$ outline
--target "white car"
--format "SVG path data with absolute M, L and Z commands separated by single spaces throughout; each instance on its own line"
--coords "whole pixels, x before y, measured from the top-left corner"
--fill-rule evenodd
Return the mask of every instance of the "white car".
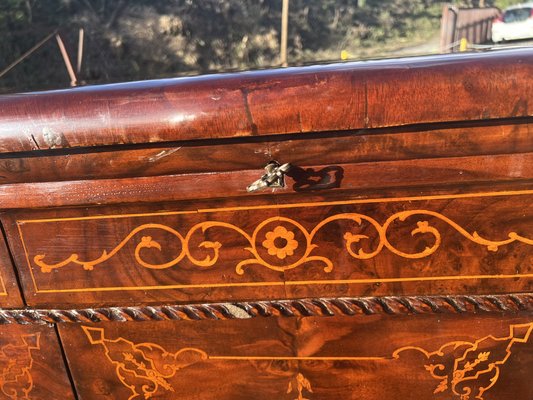
M 533 3 L 525 3 L 506 8 L 500 16 L 493 21 L 492 28 L 492 41 L 495 43 L 501 42 L 507 40 L 513 40 L 533 38 Z

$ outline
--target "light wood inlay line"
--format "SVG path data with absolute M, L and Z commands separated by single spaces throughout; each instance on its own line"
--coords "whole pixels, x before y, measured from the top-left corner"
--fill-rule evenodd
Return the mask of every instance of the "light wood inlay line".
M 403 278 L 365 279 L 341 280 L 298 281 L 272 282 L 254 282 L 232 283 L 210 284 L 173 285 L 161 286 L 135 286 L 113 287 L 82 288 L 76 289 L 40 289 L 35 292 L 39 293 L 61 293 L 121 291 L 132 290 L 167 290 L 172 289 L 195 288 L 238 287 L 285 286 L 313 285 L 357 284 L 383 283 L 435 281 L 456 280 L 491 279 L 505 279 L 528 278 L 533 278 L 533 273 L 531 274 L 497 275 L 450 276 L 423 277 Z

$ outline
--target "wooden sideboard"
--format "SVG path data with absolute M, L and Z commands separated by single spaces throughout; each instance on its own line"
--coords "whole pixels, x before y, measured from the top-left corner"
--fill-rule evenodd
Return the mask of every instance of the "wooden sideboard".
M 421 57 L 129 83 L 0 96 L 0 379 L 0 399 L 252 399 L 309 400 L 350 399 L 375 400 L 533 400 L 533 49 L 519 49 L 487 53 Z M 250 192 L 252 182 L 264 188 Z

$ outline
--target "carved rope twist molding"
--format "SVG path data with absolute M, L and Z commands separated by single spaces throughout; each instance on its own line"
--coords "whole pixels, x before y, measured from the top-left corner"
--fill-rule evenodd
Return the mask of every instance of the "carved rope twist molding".
M 401 296 L 342 298 L 322 298 L 224 303 L 177 305 L 142 306 L 72 309 L 67 310 L 49 309 L 0 309 L 0 324 L 43 324 L 66 323 L 93 323 L 113 321 L 118 322 L 180 320 L 218 320 L 276 316 L 287 317 L 308 316 L 363 315 L 384 314 L 395 315 L 441 313 L 511 312 L 533 311 L 533 293 L 523 293 L 519 294 L 491 295 L 416 296 Z

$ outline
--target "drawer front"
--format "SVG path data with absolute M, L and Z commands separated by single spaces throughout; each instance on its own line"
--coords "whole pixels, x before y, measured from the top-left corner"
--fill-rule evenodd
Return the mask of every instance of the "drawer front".
M 244 320 L 175 322 L 109 323 L 86 325 L 60 325 L 60 333 L 78 393 L 83 400 L 108 398 L 127 399 L 157 398 L 162 399 L 184 398 L 189 399 L 306 399 L 419 400 L 483 400 L 530 399 L 533 395 L 533 388 L 530 383 L 533 364 L 533 320 L 531 315 L 485 316 L 420 315 L 399 317 L 389 316 L 374 316 L 315 318 L 259 318 Z
M 0 159 L 1 184 L 37 182 L 47 182 L 49 196 L 50 182 L 62 182 L 93 179 L 111 179 L 199 173 L 219 173 L 251 171 L 257 175 L 257 169 L 274 159 L 285 162 L 290 161 L 292 165 L 307 168 L 314 165 L 327 165 L 333 161 L 337 165 L 355 164 L 356 183 L 362 186 L 365 175 L 375 163 L 381 163 L 370 177 L 374 179 L 376 173 L 386 170 L 379 178 L 386 181 L 395 175 L 394 167 L 405 175 L 407 168 L 417 168 L 421 161 L 434 171 L 438 168 L 443 172 L 447 168 L 460 166 L 465 172 L 462 177 L 455 174 L 454 179 L 466 178 L 475 179 L 476 174 L 493 180 L 502 179 L 505 175 L 494 168 L 495 160 L 499 158 L 503 166 L 507 163 L 514 165 L 513 176 L 527 175 L 526 168 L 516 168 L 518 164 L 526 165 L 533 151 L 533 142 L 531 138 L 532 123 L 518 119 L 512 123 L 478 126 L 461 126 L 424 130 L 417 129 L 415 133 L 406 126 L 393 132 L 385 130 L 375 131 L 371 134 L 358 134 L 354 132 L 296 135 L 289 135 L 281 141 L 259 141 L 242 138 L 238 141 L 227 143 L 214 141 L 207 146 L 183 142 L 172 147 L 159 147 L 116 149 L 111 152 L 75 152 L 67 154 L 37 157 L 17 155 Z M 490 170 L 482 168 L 485 156 L 493 156 Z M 427 175 L 413 174 L 409 179 L 427 179 Z M 166 191 L 177 189 L 168 186 Z M 241 180 L 239 187 L 244 188 Z M 434 180 L 439 178 L 435 173 Z
M 74 399 L 71 384 L 66 371 L 61 350 L 58 341 L 57 331 L 52 327 L 32 325 L 11 325 L 0 327 L 0 399 L 22 400 L 27 399 L 48 399 L 53 400 Z
M 154 303 L 167 301 L 194 302 L 258 299 L 342 296 L 432 294 L 489 294 L 531 291 L 533 287 L 533 190 L 528 190 L 452 194 L 439 192 L 432 195 L 362 199 L 346 196 L 337 201 L 291 202 L 290 197 L 255 201 L 177 203 L 169 205 L 79 209 L 12 213 L 6 225 L 29 304 L 42 305 L 57 302 L 66 307 L 73 305 Z

